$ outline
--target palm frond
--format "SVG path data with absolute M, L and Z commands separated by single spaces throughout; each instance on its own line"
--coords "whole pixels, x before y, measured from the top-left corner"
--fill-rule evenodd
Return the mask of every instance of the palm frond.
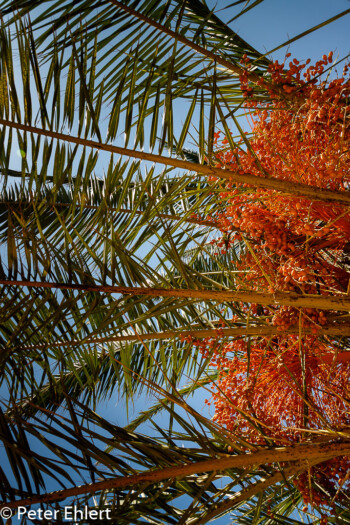
M 249 443 L 200 414 L 190 403 L 220 378 L 209 367 L 211 352 L 205 358 L 189 338 L 214 338 L 219 351 L 229 338 L 276 335 L 269 315 L 264 315 L 263 305 L 287 305 L 335 310 L 332 321 L 318 336 L 342 349 L 349 348 L 348 297 L 251 292 L 238 266 L 242 253 L 253 250 L 249 237 L 233 244 L 225 237 L 215 242 L 218 226 L 210 216 L 225 212 L 224 182 L 250 186 L 241 191 L 254 194 L 256 188 L 267 188 L 313 200 L 349 205 L 349 194 L 279 180 L 264 172 L 262 177 L 228 171 L 213 163 L 214 133 L 218 127 L 226 133 L 230 148 L 242 147 L 254 153 L 236 114 L 246 100 L 239 77 L 245 72 L 258 101 L 269 101 L 269 59 L 236 34 L 203 0 L 101 0 L 54 1 L 2 0 L 0 38 L 0 246 L 0 384 L 4 392 L 0 414 L 0 436 L 5 456 L 0 468 L 2 506 L 15 507 L 39 503 L 48 509 L 55 503 L 61 521 L 64 504 L 86 505 L 89 510 L 106 510 L 117 523 L 201 524 L 229 513 L 236 524 L 302 523 L 295 514 L 304 504 L 293 482 L 302 473 L 325 460 L 350 454 L 347 432 L 326 431 L 326 441 L 280 447 L 270 437 L 264 446 Z M 102 401 L 118 395 L 126 404 L 145 394 L 153 396 L 152 406 L 143 408 L 124 429 L 95 413 Z M 238 0 L 228 5 L 235 21 L 263 2 Z M 334 501 L 332 523 L 350 523 L 346 499 Z M 279 48 L 349 13 L 348 9 L 280 45 Z M 253 322 L 246 305 L 259 304 Z M 253 67 L 246 71 L 241 60 L 245 54 Z M 260 422 L 255 415 L 245 412 L 246 421 Z M 178 123 L 179 107 L 184 121 Z

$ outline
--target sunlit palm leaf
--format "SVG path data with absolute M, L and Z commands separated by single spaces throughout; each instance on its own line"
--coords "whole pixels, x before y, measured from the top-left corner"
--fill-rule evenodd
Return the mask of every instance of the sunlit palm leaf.
M 143 165 L 140 160 L 126 161 L 119 155 L 103 151 L 103 146 L 135 144 L 128 157 L 148 149 L 170 149 L 176 157 L 187 159 L 186 169 L 208 174 L 215 126 L 223 128 L 233 149 L 236 141 L 229 132 L 235 126 L 239 139 L 244 135 L 234 114 L 245 100 L 240 87 L 241 57 L 247 53 L 255 66 L 249 77 L 253 84 L 266 73 L 270 62 L 229 28 L 203 1 L 188 0 L 120 2 L 115 0 L 63 2 L 1 1 L 0 117 L 8 123 L 0 128 L 0 171 L 3 183 L 0 205 L 1 266 L 0 312 L 1 382 L 6 394 L 0 426 L 6 461 L 0 470 L 0 490 L 4 501 L 34 497 L 47 492 L 46 479 L 67 488 L 105 478 L 107 485 L 96 492 L 95 506 L 113 510 L 112 519 L 121 523 L 202 523 L 231 511 L 236 523 L 300 523 L 292 512 L 303 504 L 291 481 L 307 464 L 281 466 L 272 459 L 267 466 L 220 468 L 189 475 L 171 476 L 154 484 L 150 480 L 135 482 L 132 489 L 112 487 L 113 480 L 144 472 L 179 467 L 205 459 L 218 459 L 256 449 L 203 417 L 187 404 L 185 397 L 198 391 L 216 379 L 197 347 L 180 340 L 178 334 L 198 328 L 214 331 L 220 323 L 236 327 L 227 319 L 237 314 L 237 328 L 247 326 L 247 315 L 240 303 L 175 297 L 122 296 L 102 290 L 105 285 L 182 290 L 233 291 L 244 281 L 237 266 L 242 251 L 251 249 L 248 238 L 223 253 L 217 243 L 211 244 L 215 224 L 208 222 L 208 214 L 226 209 L 223 201 L 219 202 L 220 186 L 209 185 L 203 177 L 170 168 Z M 153 393 L 159 402 L 122 429 L 92 412 L 90 406 L 117 393 L 130 400 L 141 392 Z M 262 2 L 232 2 L 234 20 Z M 337 502 L 335 523 L 349 523 L 348 510 Z M 87 486 L 80 494 L 78 503 L 91 506 L 93 487 Z M 147 421 L 151 426 L 151 438 L 132 432 Z M 174 117 L 180 105 L 185 117 L 181 127 Z M 267 328 L 270 320 L 262 316 L 258 326 Z M 277 452 L 270 441 L 263 454 Z M 348 339 L 339 337 L 340 348 L 348 347 Z M 141 337 L 169 332 L 165 338 Z M 258 96 L 267 98 L 266 90 L 258 87 Z M 166 154 L 156 160 L 165 164 Z M 44 288 L 49 282 L 59 288 Z M 40 455 L 34 448 L 40 441 Z M 15 150 L 20 156 L 13 162 Z

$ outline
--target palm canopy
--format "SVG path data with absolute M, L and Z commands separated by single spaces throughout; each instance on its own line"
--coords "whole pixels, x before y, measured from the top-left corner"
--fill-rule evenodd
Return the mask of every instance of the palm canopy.
M 269 522 L 271 509 L 284 523 L 299 523 L 298 519 L 288 517 L 302 499 L 287 479 L 307 469 L 315 461 L 315 445 L 301 447 L 293 462 L 287 464 L 288 450 L 277 453 L 273 442 L 266 441 L 270 461 L 257 456 L 245 463 L 247 447 L 253 454 L 262 452 L 199 414 L 185 402 L 185 397 L 216 379 L 207 369 L 208 361 L 180 335 L 195 329 L 199 337 L 214 335 L 221 321 L 230 337 L 269 331 L 264 315 L 250 327 L 238 288 L 243 278 L 236 265 L 245 243 L 237 242 L 228 255 L 217 255 L 213 240 L 218 225 L 206 218 L 211 210 L 226 209 L 217 184 L 207 180 L 213 169 L 214 134 L 220 127 L 230 138 L 230 127 L 236 127 L 239 140 L 243 133 L 235 116 L 245 99 L 241 89 L 242 55 L 247 55 L 254 65 L 248 80 L 268 82 L 269 60 L 230 29 L 206 4 L 195 0 L 121 2 L 115 1 L 40 2 L 2 1 L 1 55 L 0 59 L 1 113 L 0 171 L 3 183 L 0 206 L 1 243 L 1 380 L 5 392 L 1 416 L 1 435 L 7 462 L 1 472 L 2 501 L 15 507 L 29 501 L 62 507 L 74 497 L 77 505 L 111 509 L 119 523 L 202 523 L 233 510 L 239 523 Z M 91 410 L 117 391 L 128 401 L 143 391 L 153 392 L 156 404 L 123 430 Z M 282 191 L 300 194 L 309 190 L 318 199 L 348 202 L 348 196 L 295 185 L 280 187 Z M 234 3 L 238 17 L 263 2 Z M 152 438 L 136 431 L 144 421 L 150 421 Z M 339 524 L 349 522 L 348 512 L 337 503 Z M 46 493 L 52 486 L 68 491 L 50 498 Z M 269 93 L 260 84 L 256 97 L 268 101 Z M 333 457 L 333 449 L 323 452 L 318 444 L 318 457 Z M 255 178 L 256 183 L 273 186 L 274 181 Z M 217 167 L 214 175 L 227 178 L 225 170 Z M 182 127 L 175 116 L 181 106 L 183 114 Z M 78 493 L 72 489 L 83 482 L 85 486 Z M 199 150 L 191 154 L 190 139 Z M 196 464 L 211 459 L 211 466 Z M 17 162 L 12 161 L 16 149 L 19 154 Z

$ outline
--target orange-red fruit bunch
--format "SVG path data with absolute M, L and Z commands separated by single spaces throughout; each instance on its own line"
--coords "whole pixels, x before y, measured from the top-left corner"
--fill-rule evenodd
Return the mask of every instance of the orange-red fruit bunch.
M 249 341 L 237 340 L 223 346 L 215 345 L 213 340 L 197 343 L 201 348 L 205 357 L 211 356 L 211 366 L 216 367 L 218 371 L 218 379 L 213 390 L 212 402 L 215 408 L 214 421 L 253 444 L 267 445 L 271 438 L 275 444 L 285 445 L 289 443 L 322 439 L 324 433 L 317 434 L 317 430 L 332 429 L 349 433 L 350 423 L 348 400 L 350 395 L 349 388 L 350 362 L 347 360 L 338 362 L 335 349 L 322 343 L 314 336 L 304 336 L 300 342 L 298 335 L 267 337 Z M 337 495 L 337 501 L 341 500 L 350 486 L 350 480 L 344 477 L 350 469 L 350 457 L 339 457 L 319 464 L 311 468 L 310 473 L 317 484 L 310 485 L 308 474 L 299 476 L 295 483 L 303 496 L 305 504 L 328 507 L 331 499 L 326 494 Z
M 274 62 L 270 67 L 270 83 L 266 79 L 259 82 L 269 91 L 272 102 L 257 105 L 253 96 L 247 103 L 253 133 L 249 148 L 238 146 L 233 150 L 227 147 L 228 142 L 225 138 L 220 142 L 216 133 L 216 156 L 217 166 L 222 166 L 243 175 L 247 173 L 262 177 L 271 177 L 338 191 L 349 191 L 350 184 L 350 83 L 347 77 L 347 66 L 341 78 L 332 80 L 327 84 L 317 79 L 332 59 L 330 54 L 325 56 L 314 66 L 309 66 L 302 75 L 305 66 L 294 59 L 286 70 L 285 65 Z M 346 206 L 280 194 L 270 190 L 252 188 L 244 184 L 220 182 L 222 189 L 221 197 L 227 204 L 224 212 L 220 211 L 211 217 L 219 226 L 225 240 L 225 250 L 238 239 L 251 244 L 252 249 L 246 249 L 241 258 L 241 270 L 246 272 L 243 284 L 258 291 L 289 291 L 311 294 L 325 294 L 347 291 L 350 277 L 350 214 Z M 249 85 L 249 62 L 243 79 L 243 89 Z M 278 325 L 278 312 L 271 312 Z
M 274 62 L 270 67 L 270 78 L 260 79 L 258 88 L 251 84 L 249 60 L 244 56 L 245 72 L 241 78 L 242 88 L 248 98 L 246 103 L 252 134 L 248 148 L 246 139 L 233 149 L 228 147 L 229 141 L 216 135 L 216 165 L 243 175 L 241 184 L 221 180 L 221 196 L 227 207 L 211 216 L 222 232 L 222 239 L 217 240 L 227 251 L 240 240 L 240 268 L 243 276 L 239 287 L 264 292 L 282 291 L 303 294 L 327 295 L 347 292 L 350 279 L 350 214 L 346 206 L 293 196 L 248 186 L 244 181 L 245 172 L 260 177 L 271 177 L 335 191 L 350 191 L 350 84 L 347 65 L 341 77 L 325 82 L 320 77 L 333 61 L 331 52 L 313 66 L 292 60 L 288 66 Z M 246 341 L 236 341 L 226 346 L 222 352 L 214 355 L 211 365 L 219 367 L 220 376 L 217 389 L 214 393 L 215 420 L 254 443 L 265 443 L 269 437 L 281 442 L 303 441 L 307 435 L 302 429 L 309 428 L 315 429 L 328 427 L 335 429 L 350 425 L 348 406 L 344 399 L 349 399 L 348 384 L 350 368 L 349 361 L 338 362 L 331 343 L 326 347 L 318 342 L 316 335 L 333 313 L 310 308 L 299 311 L 293 307 L 273 307 L 263 308 L 264 317 L 281 332 L 293 326 L 309 329 L 314 335 L 300 337 L 293 335 L 276 336 L 272 341 L 258 340 L 248 348 Z M 349 458 L 339 458 L 312 468 L 320 486 L 334 494 L 342 483 L 344 469 L 350 467 Z M 298 482 L 307 503 L 327 505 L 324 493 L 315 486 L 310 489 L 302 475 Z M 257 102 L 260 88 L 269 92 L 270 99 L 268 103 Z M 262 315 L 256 305 L 250 305 L 249 316 Z

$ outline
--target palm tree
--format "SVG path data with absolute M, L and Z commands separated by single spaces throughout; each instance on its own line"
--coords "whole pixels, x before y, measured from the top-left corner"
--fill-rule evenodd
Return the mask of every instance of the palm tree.
M 57 510 L 56 521 L 64 519 L 64 506 L 111 511 L 100 518 L 121 523 L 204 523 L 230 511 L 236 523 L 301 523 L 293 512 L 304 504 L 291 480 L 317 463 L 349 453 L 348 437 L 334 443 L 330 431 L 325 442 L 282 447 L 269 440 L 265 447 L 253 445 L 223 429 L 191 407 L 187 396 L 205 391 L 216 377 L 208 368 L 209 361 L 188 343 L 185 336 L 212 337 L 222 323 L 226 338 L 273 333 L 263 317 L 251 326 L 241 302 L 265 304 L 299 301 L 301 307 L 314 306 L 348 312 L 350 299 L 305 297 L 240 291 L 237 286 L 242 279 L 236 266 L 242 245 L 227 255 L 215 256 L 212 243 L 217 226 L 206 218 L 212 209 L 226 209 L 217 184 L 207 175 L 242 182 L 242 176 L 216 167 L 213 160 L 214 132 L 220 127 L 229 137 L 231 123 L 245 99 L 240 86 L 241 58 L 245 53 L 255 65 L 249 76 L 261 100 L 269 99 L 264 83 L 270 61 L 237 35 L 202 2 L 191 0 L 122 2 L 116 1 L 41 2 L 2 1 L 0 76 L 1 139 L 0 143 L 1 197 L 1 356 L 3 397 L 0 427 L 5 456 L 1 469 L 2 506 L 16 508 L 39 503 L 47 510 Z M 123 429 L 97 414 L 100 401 L 118 393 L 126 404 L 145 392 L 154 396 L 154 404 Z M 307 186 L 247 175 L 244 183 L 347 205 L 350 196 Z M 335 503 L 337 523 L 348 523 L 350 516 L 343 503 Z M 335 338 L 344 333 L 344 327 L 333 326 L 330 332 Z M 263 1 L 247 2 L 238 17 Z M 146 422 L 152 427 L 146 436 L 136 430 Z M 183 122 L 180 128 L 176 116 L 181 108 Z M 239 317 L 236 323 L 227 321 L 232 314 Z M 190 138 L 199 150 L 191 152 Z

